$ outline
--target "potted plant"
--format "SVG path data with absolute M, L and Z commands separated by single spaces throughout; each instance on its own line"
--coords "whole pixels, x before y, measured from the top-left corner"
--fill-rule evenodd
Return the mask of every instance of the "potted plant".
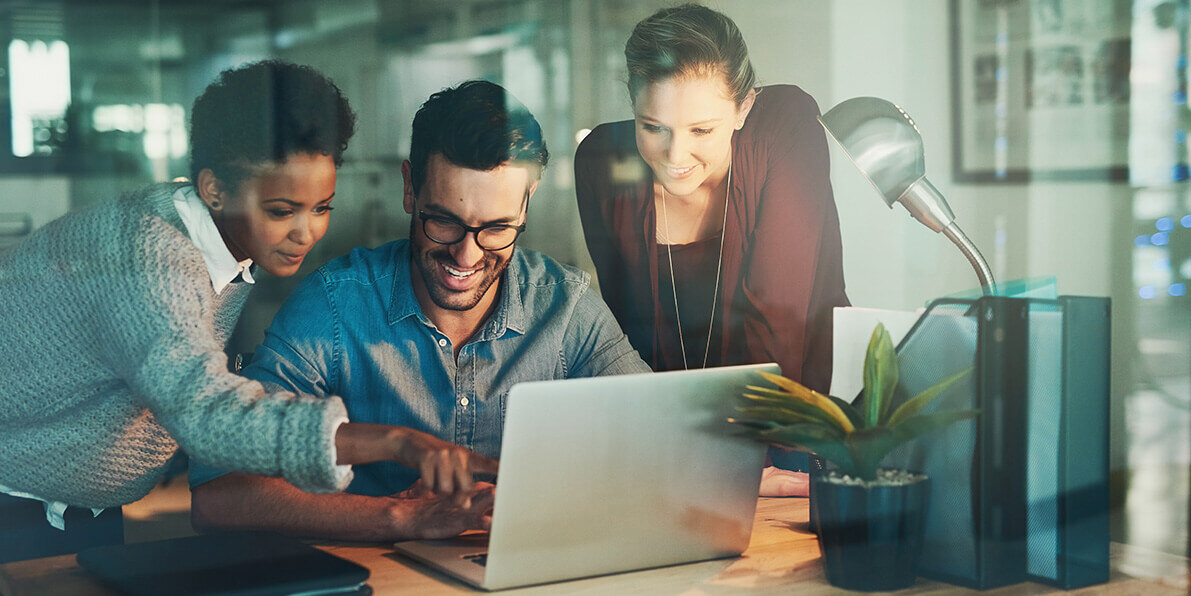
M 895 448 L 919 436 L 979 414 L 977 410 L 943 410 L 925 414 L 922 409 L 972 370 L 959 371 L 895 408 L 890 407 L 899 376 L 896 353 L 885 326 L 878 324 L 870 338 L 863 370 L 863 393 L 855 405 L 833 396 L 820 394 L 782 376 L 760 373 L 773 386 L 749 386 L 739 417 L 729 421 L 745 426 L 752 437 L 768 443 L 810 452 L 832 464 L 825 473 L 814 477 L 811 484 L 811 523 L 816 531 L 828 581 L 835 586 L 855 590 L 892 590 L 912 586 L 923 535 L 930 479 L 911 471 L 880 469 L 881 462 Z

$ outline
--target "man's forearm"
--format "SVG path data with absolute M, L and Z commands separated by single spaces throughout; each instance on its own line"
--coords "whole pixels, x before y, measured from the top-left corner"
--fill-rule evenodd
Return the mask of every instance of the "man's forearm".
M 313 494 L 302 491 L 282 479 L 238 474 L 227 474 L 194 488 L 192 492 L 191 518 L 193 527 L 200 531 L 265 530 L 296 536 L 335 540 L 364 541 L 390 541 L 408 538 L 402 526 L 401 504 L 398 499 L 347 494 Z

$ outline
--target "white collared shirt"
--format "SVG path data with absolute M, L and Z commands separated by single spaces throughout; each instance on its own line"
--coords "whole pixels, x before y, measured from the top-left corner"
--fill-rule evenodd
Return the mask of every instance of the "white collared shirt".
M 250 270 L 253 261 L 249 258 L 239 262 L 232 255 L 214 222 L 207 207 L 198 196 L 194 186 L 188 185 L 180 188 L 173 195 L 174 205 L 186 227 L 188 236 L 200 251 L 211 279 L 214 290 L 217 295 L 239 276 L 247 283 L 255 283 Z
M 28 493 L 23 492 L 0 485 L 0 492 L 16 497 L 38 500 L 43 502 L 45 507 L 47 521 L 55 528 L 59 530 L 65 530 L 63 515 L 67 507 L 66 503 L 58 501 L 49 501 Z M 102 508 L 91 508 L 93 516 L 97 516 L 105 510 Z

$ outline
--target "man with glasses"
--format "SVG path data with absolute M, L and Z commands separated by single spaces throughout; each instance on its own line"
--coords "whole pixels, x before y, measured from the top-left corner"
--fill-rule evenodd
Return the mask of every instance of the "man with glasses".
M 539 253 L 515 247 L 516 238 L 526 229 L 528 205 L 549 158 L 539 125 L 529 111 L 497 84 L 473 81 L 432 95 L 414 117 L 410 159 L 402 164 L 405 211 L 411 214 L 410 237 L 335 259 L 305 279 L 276 317 L 243 375 L 297 393 L 341 396 L 352 421 L 410 426 L 494 459 L 499 456 L 505 401 L 512 386 L 519 382 L 649 371 L 583 273 Z M 224 473 L 191 464 L 192 521 L 198 529 L 262 529 L 327 539 L 381 541 L 452 536 L 469 529 L 486 529 L 493 496 L 491 484 L 481 482 L 458 498 L 421 491 L 417 472 L 392 463 L 358 466 L 347 494 L 308 494 L 279 479 Z

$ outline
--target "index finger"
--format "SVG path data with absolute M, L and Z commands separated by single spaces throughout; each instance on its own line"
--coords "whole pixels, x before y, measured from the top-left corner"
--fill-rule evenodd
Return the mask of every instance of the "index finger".
M 467 452 L 454 452 L 452 459 L 456 460 L 452 466 L 452 472 L 455 477 L 455 482 L 454 501 L 457 505 L 461 505 L 467 507 L 470 502 L 470 495 L 473 491 L 473 481 L 472 474 L 468 471 L 471 455 Z
M 499 463 L 497 460 L 477 454 L 472 453 L 468 460 L 468 470 L 472 473 L 480 473 L 496 475 L 498 473 Z

